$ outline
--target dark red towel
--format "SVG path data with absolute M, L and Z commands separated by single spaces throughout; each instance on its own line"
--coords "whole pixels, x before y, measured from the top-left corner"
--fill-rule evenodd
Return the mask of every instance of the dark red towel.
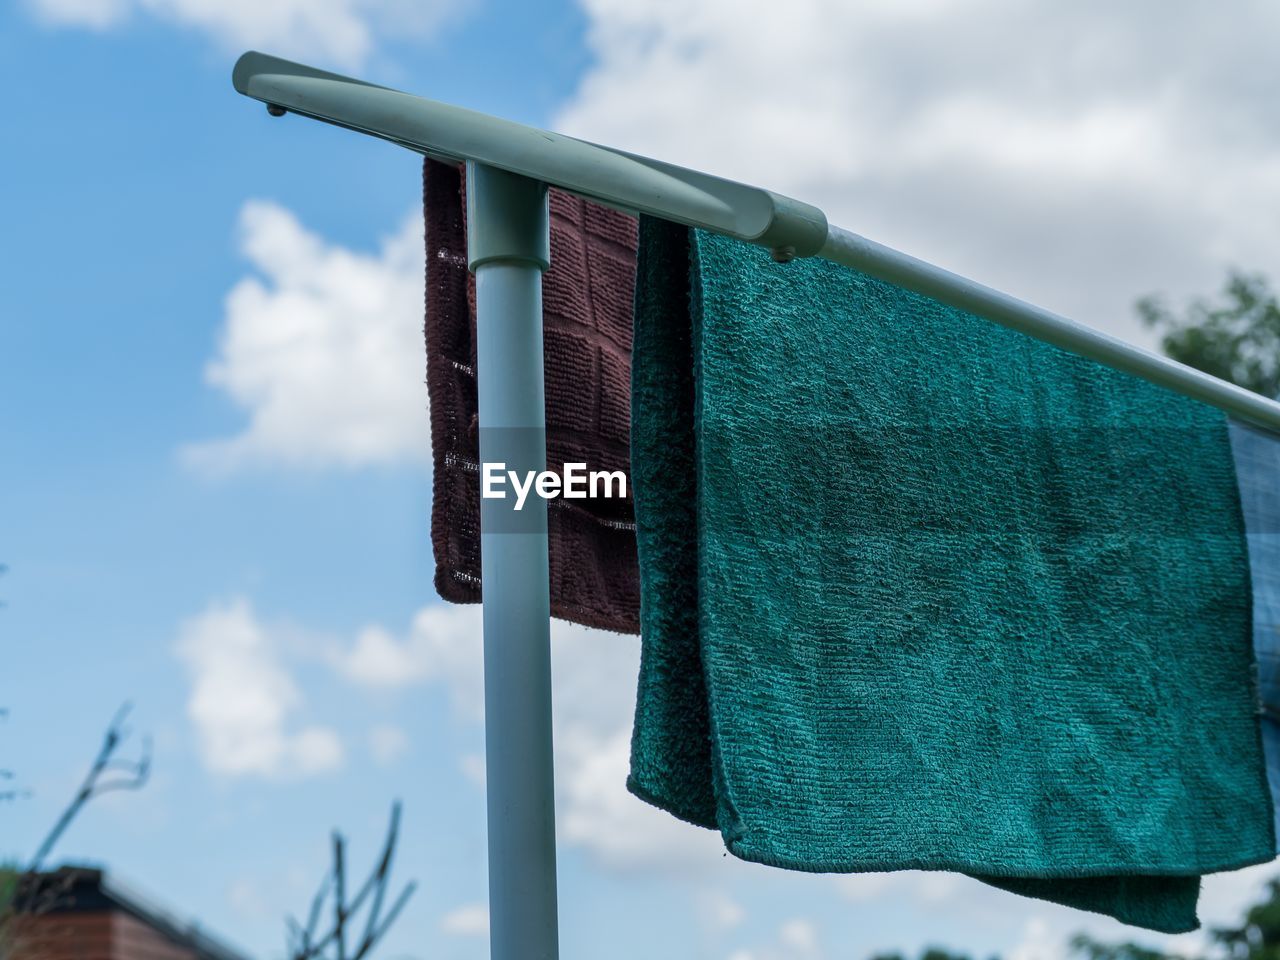
M 565 462 L 584 462 L 593 470 L 629 470 L 630 370 L 637 225 L 632 217 L 553 189 L 551 193 L 551 266 L 543 280 L 548 468 L 559 472 Z M 481 601 L 479 466 L 477 416 L 474 279 L 467 268 L 464 179 L 459 167 L 426 159 L 424 166 L 427 384 L 430 402 L 434 472 L 432 536 L 436 564 L 435 585 L 443 599 L 461 603 Z M 586 625 L 630 633 L 639 633 L 639 583 L 631 490 L 626 499 L 550 500 L 548 506 L 551 614 Z

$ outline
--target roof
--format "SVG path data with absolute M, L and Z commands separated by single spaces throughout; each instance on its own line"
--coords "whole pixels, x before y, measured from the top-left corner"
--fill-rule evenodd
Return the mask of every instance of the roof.
M 116 910 L 129 914 L 175 943 L 192 950 L 200 960 L 252 960 L 248 955 L 201 929 L 195 921 L 181 918 L 162 907 L 149 897 L 95 866 L 65 865 L 56 870 L 40 874 L 40 883 L 32 895 L 52 890 L 60 891 L 52 907 L 40 912 L 56 914 L 81 913 Z

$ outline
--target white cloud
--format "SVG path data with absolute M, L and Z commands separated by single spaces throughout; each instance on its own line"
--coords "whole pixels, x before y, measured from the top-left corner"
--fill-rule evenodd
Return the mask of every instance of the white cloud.
M 247 920 L 260 921 L 268 918 L 275 919 L 267 897 L 256 877 L 240 877 L 233 880 L 227 889 L 227 900 L 239 916 Z
M 248 423 L 236 436 L 190 445 L 182 453 L 196 467 L 218 473 L 254 464 L 279 463 L 297 466 L 356 466 L 425 458 L 430 450 L 422 334 L 423 263 L 421 215 L 414 215 L 372 255 L 333 245 L 303 227 L 290 211 L 267 201 L 246 202 L 240 217 L 242 251 L 258 273 L 240 280 L 228 294 L 217 356 L 206 368 L 205 378 L 247 413 Z
M 885 896 L 910 899 L 923 904 L 937 903 L 953 899 L 966 887 L 973 887 L 974 882 L 958 874 L 947 872 L 901 871 L 893 873 L 861 873 L 842 876 L 835 881 L 842 896 L 854 902 L 861 902 Z
M 369 58 L 379 40 L 391 36 L 428 37 L 456 12 L 456 3 L 441 0 L 272 0 L 263 3 L 258 0 L 25 0 L 34 17 L 49 25 L 103 30 L 122 25 L 132 17 L 145 15 L 178 26 L 205 32 L 223 49 L 234 53 L 249 47 L 265 48 L 281 55 L 317 59 L 345 68 L 358 68 Z
M 479 605 L 458 605 L 438 603 L 423 608 L 416 614 L 405 637 L 397 637 L 380 625 L 371 625 L 361 629 L 350 648 L 332 650 L 330 658 L 339 671 L 352 682 L 374 689 L 389 690 L 435 680 L 446 682 L 456 709 L 463 718 L 479 721 L 483 716 L 483 658 L 481 609 Z
M 902 874 L 872 873 L 859 873 L 839 877 L 835 882 L 842 895 L 848 899 L 857 902 L 871 900 L 884 895 L 889 892 L 895 881 Z
M 489 928 L 489 916 L 487 906 L 481 902 L 461 906 L 448 913 L 441 919 L 440 928 L 442 932 L 458 936 L 487 936 Z
M 378 724 L 369 731 L 369 748 L 376 762 L 380 765 L 390 765 L 404 755 L 410 744 L 409 736 L 403 728 L 390 724 Z
M 689 825 L 631 795 L 625 785 L 629 769 L 630 727 L 599 732 L 569 719 L 557 726 L 557 787 L 560 795 L 558 831 L 563 842 L 585 848 L 598 860 L 617 869 L 645 868 L 683 872 L 718 867 L 725 851 L 718 833 Z
M 204 764 L 214 773 L 229 776 L 300 777 L 332 771 L 343 763 L 343 747 L 337 735 L 325 726 L 296 724 L 292 718 L 304 705 L 298 688 L 280 660 L 279 639 L 257 619 L 247 601 L 238 599 L 226 604 L 215 604 L 180 626 L 176 651 L 187 668 L 192 684 L 187 706 L 188 715 L 195 727 Z
M 1270 44 L 1280 26 L 1280 8 L 1263 0 L 1246 0 L 1226 20 L 1210 7 L 1143 0 L 1122 7 L 1096 0 L 1066 5 L 1022 4 L 1014 0 L 849 4 L 836 0 L 714 0 L 694 6 L 674 0 L 581 0 L 589 19 L 588 42 L 596 59 L 554 124 L 562 131 L 757 183 L 817 202 L 835 222 L 1124 336 L 1149 342 L 1132 315 L 1133 298 L 1148 292 L 1205 293 L 1218 289 L 1228 262 L 1274 270 L 1280 220 L 1257 213 L 1280 206 L 1280 130 L 1271 120 L 1275 95 Z
M 1242 905 L 1260 902 L 1266 898 L 1266 888 L 1269 881 L 1277 878 L 1276 861 L 1235 871 L 1208 875 L 1203 878 L 1198 909 L 1204 928 L 1189 937 L 1199 938 L 1195 951 L 1202 954 L 1209 950 L 1206 934 L 1207 929 L 1239 923 Z
M 723 932 L 739 927 L 746 917 L 746 911 L 740 903 L 723 890 L 707 890 L 700 895 L 697 902 L 699 919 L 704 928 L 717 932 Z
M 558 620 L 551 621 L 554 724 L 559 821 L 558 830 L 561 841 L 586 851 L 598 862 L 615 869 L 671 870 L 685 875 L 721 867 L 725 852 L 718 833 L 687 824 L 634 797 L 626 788 L 639 666 L 639 638 L 601 631 Z
M 724 850 L 717 834 L 685 824 L 630 795 L 625 786 L 639 662 L 639 640 L 556 620 L 552 622 L 552 668 L 559 840 L 585 850 L 600 861 L 617 868 L 687 869 L 719 864 Z M 373 689 L 384 690 L 431 682 L 446 686 L 458 717 L 478 724 L 484 718 L 482 615 L 478 605 L 434 604 L 419 610 L 405 636 L 397 636 L 378 624 L 363 628 L 350 646 L 332 650 L 328 658 L 348 680 Z M 460 762 L 467 779 L 483 782 L 483 757 L 467 757 Z
M 1065 960 L 1067 954 L 1066 945 L 1061 939 L 1051 936 L 1048 926 L 1043 919 L 1033 916 L 1025 922 L 1021 939 L 1008 953 L 1009 960 Z
M 813 922 L 804 918 L 793 918 L 786 921 L 778 928 L 772 941 L 754 946 L 749 949 L 738 949 L 730 955 L 729 960 L 819 960 L 823 955 L 819 942 L 818 931 Z
M 798 953 L 811 955 L 818 951 L 818 937 L 816 928 L 811 921 L 800 918 L 793 918 L 783 924 L 779 931 L 779 938 L 780 942 Z
M 459 769 L 467 780 L 482 789 L 486 786 L 487 781 L 486 760 L 483 754 L 475 753 L 468 753 L 459 758 Z
M 91 29 L 101 30 L 115 25 L 125 18 L 133 4 L 130 0 L 28 0 L 28 5 L 37 17 L 50 24 L 72 24 Z

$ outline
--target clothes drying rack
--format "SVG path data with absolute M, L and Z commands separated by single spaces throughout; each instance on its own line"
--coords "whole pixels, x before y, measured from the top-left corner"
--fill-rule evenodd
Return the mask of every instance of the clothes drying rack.
M 393 142 L 420 154 L 467 165 L 468 261 L 476 276 L 477 366 L 481 459 L 524 472 L 545 470 L 545 444 L 528 442 L 544 435 L 541 276 L 550 264 L 548 184 L 627 212 L 648 214 L 766 246 L 777 261 L 818 255 L 1222 409 L 1233 416 L 1280 433 L 1279 403 L 834 226 L 811 204 L 700 172 L 423 98 L 256 52 L 245 53 L 235 64 L 232 83 L 239 93 L 264 102 L 272 115 L 298 114 Z M 482 576 L 490 941 L 493 960 L 556 960 L 558 953 L 546 501 L 532 497 L 515 526 L 512 498 L 482 501 Z

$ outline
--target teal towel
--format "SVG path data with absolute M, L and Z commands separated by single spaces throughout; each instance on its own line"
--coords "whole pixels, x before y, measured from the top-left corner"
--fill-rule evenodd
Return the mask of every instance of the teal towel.
M 1162 932 L 1194 930 L 1200 875 L 1270 860 L 1275 847 L 1255 706 L 1247 549 L 1225 417 L 1212 409 L 845 268 L 815 259 L 776 264 L 763 249 L 648 219 L 642 224 L 633 373 L 632 471 L 642 578 L 642 658 L 629 783 L 633 793 L 695 824 L 719 829 L 729 850 L 742 859 L 807 871 L 953 870 L 1019 893 L 1092 910 Z

